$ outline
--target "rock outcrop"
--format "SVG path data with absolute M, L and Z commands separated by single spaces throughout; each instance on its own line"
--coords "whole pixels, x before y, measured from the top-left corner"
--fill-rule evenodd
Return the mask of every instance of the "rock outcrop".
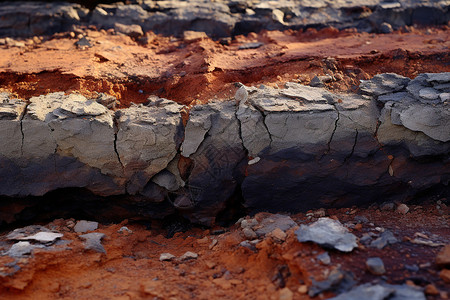
M 413 80 L 393 74 L 381 74 L 361 84 L 361 94 L 336 94 L 321 88 L 314 88 L 288 82 L 283 89 L 244 87 L 249 95 L 236 101 L 213 102 L 192 107 L 184 127 L 182 119 L 183 107 L 170 100 L 152 97 L 148 105 L 136 105 L 114 112 L 92 99 L 76 94 L 53 93 L 23 101 L 4 93 L 0 95 L 0 195 L 9 197 L 38 196 L 57 189 L 74 187 L 86 189 L 99 196 L 125 195 L 137 198 L 139 203 L 159 203 L 165 207 L 171 206 L 197 223 L 210 224 L 231 198 L 238 198 L 250 211 L 295 211 L 327 206 L 340 206 L 392 200 L 404 200 L 432 187 L 448 185 L 450 178 L 450 111 L 448 95 L 450 82 L 449 73 L 421 74 Z
M 112 4 L 99 4 L 92 11 L 77 4 L 60 2 L 56 3 L 22 2 L 18 4 L 11 2 L 0 3 L 0 36 L 19 37 L 38 35 L 50 35 L 57 32 L 65 32 L 71 30 L 74 25 L 93 25 L 105 29 L 114 28 L 118 31 L 137 37 L 144 32 L 151 31 L 160 34 L 182 36 L 184 31 L 201 31 L 215 38 L 226 37 L 264 30 L 278 30 L 308 28 L 322 28 L 326 26 L 333 26 L 339 29 L 356 28 L 361 31 L 386 33 L 404 26 L 410 26 L 415 24 L 426 25 L 445 25 L 450 19 L 448 12 L 449 6 L 448 1 L 421 1 L 401 0 L 388 2 L 377 0 L 355 1 L 333 1 L 329 0 L 311 1 L 289 0 L 268 2 L 264 1 L 234 1 L 226 0 L 214 2 L 202 0 L 191 0 L 189 1 L 135 1 L 126 5 L 120 2 Z

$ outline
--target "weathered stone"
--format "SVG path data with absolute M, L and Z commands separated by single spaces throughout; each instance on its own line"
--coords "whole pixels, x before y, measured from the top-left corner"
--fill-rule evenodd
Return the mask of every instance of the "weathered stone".
M 169 253 L 162 253 L 159 258 L 160 261 L 171 261 L 176 258 L 175 256 Z
M 259 221 L 257 225 L 253 227 L 257 235 L 260 237 L 264 236 L 278 229 L 285 232 L 298 224 L 289 217 L 290 216 L 279 214 L 272 214 L 265 217 Z
M 174 102 L 165 100 L 157 106 L 150 106 L 134 105 L 127 109 L 120 110 L 117 114 L 118 120 L 118 127 L 117 138 L 115 143 L 120 162 L 123 167 L 124 173 L 130 183 L 127 187 L 127 191 L 131 194 L 135 194 L 141 192 L 150 179 L 168 166 L 168 165 L 176 155 L 182 138 L 182 127 L 180 111 L 182 107 Z
M 368 283 L 356 287 L 349 291 L 329 299 L 336 300 L 357 300 L 361 299 L 374 300 L 383 300 L 392 299 L 399 300 L 403 299 L 420 300 L 425 300 L 426 298 L 424 294 L 420 289 L 406 285 L 399 285 L 379 284 L 373 285 Z
M 449 83 L 450 81 L 450 72 L 444 72 L 442 73 L 426 73 L 427 81 L 433 83 L 441 83 L 439 84 Z
M 188 251 L 182 255 L 179 259 L 180 259 L 180 261 L 190 260 L 192 259 L 196 259 L 198 258 L 198 254 L 190 251 Z
M 340 293 L 348 290 L 356 283 L 351 273 L 339 270 L 340 269 L 335 269 L 331 271 L 326 279 L 322 281 L 316 281 L 312 278 L 312 283 L 309 289 L 308 294 L 310 297 L 314 297 L 319 294 L 325 291 L 332 291 L 336 293 Z
M 14 243 L 11 247 L 6 253 L 8 255 L 12 257 L 21 257 L 25 255 L 31 254 L 33 249 L 37 248 L 41 248 L 45 246 L 40 246 L 34 245 L 29 242 L 25 241 Z
M 35 234 L 30 236 L 29 236 L 18 238 L 20 240 L 32 240 L 41 243 L 51 243 L 55 241 L 63 236 L 64 235 L 60 233 L 50 232 L 39 232 Z
M 78 233 L 84 233 L 89 231 L 93 231 L 97 229 L 98 227 L 98 222 L 82 220 L 77 222 L 74 228 L 74 231 Z
M 363 81 L 360 85 L 360 89 L 365 93 L 372 95 L 378 96 L 402 90 L 408 83 L 411 79 L 392 73 L 386 73 L 384 74 L 375 75 L 371 80 Z
M 340 222 L 329 218 L 320 218 L 319 220 L 308 226 L 302 224 L 296 232 L 297 238 L 300 242 L 306 242 L 310 241 L 329 248 L 333 248 L 345 252 L 351 252 L 357 245 L 355 236 L 342 226 Z
M 404 215 L 408 213 L 409 209 L 409 207 L 405 204 L 401 204 L 397 207 L 396 211 L 399 213 Z
M 80 237 L 86 240 L 85 243 L 85 249 L 88 250 L 94 250 L 94 251 L 106 254 L 106 251 L 101 243 L 101 239 L 106 236 L 104 235 L 106 234 L 96 232 L 92 232 L 94 233 L 91 233 L 80 235 Z
M 325 252 L 321 254 L 316 256 L 317 260 L 321 263 L 325 265 L 329 265 L 331 263 L 331 259 L 328 253 L 329 252 Z
M 380 237 L 375 240 L 371 242 L 370 247 L 372 247 L 380 249 L 384 248 L 386 245 L 391 244 L 397 243 L 399 241 L 395 237 L 391 231 L 387 230 L 383 232 Z
M 375 275 L 382 275 L 386 272 L 383 261 L 378 257 L 374 257 L 372 258 L 368 258 L 366 261 L 366 266 L 369 271 L 370 272 Z
M 389 288 L 381 285 L 372 285 L 368 283 L 367 284 L 361 285 L 354 288 L 347 292 L 341 294 L 337 296 L 329 299 L 336 300 L 357 300 L 361 299 L 374 300 L 382 300 L 386 299 L 393 294 L 394 294 L 395 290 L 393 288 Z
M 393 28 L 392 28 L 391 24 L 384 22 L 380 25 L 380 32 L 386 34 L 391 33 L 393 32 Z
M 429 100 L 434 100 L 438 99 L 439 95 L 439 94 L 435 89 L 431 88 L 424 88 L 419 91 L 419 96 L 424 99 Z
M 129 25 L 125 25 L 120 23 L 116 23 L 115 22 L 114 27 L 116 31 L 124 34 L 134 38 L 137 38 L 144 35 L 144 34 L 140 25 L 135 24 Z

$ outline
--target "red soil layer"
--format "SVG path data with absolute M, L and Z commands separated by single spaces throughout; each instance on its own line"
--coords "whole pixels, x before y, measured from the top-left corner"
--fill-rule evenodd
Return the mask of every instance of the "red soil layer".
M 105 31 L 85 31 L 93 47 L 80 49 L 75 45 L 76 39 L 60 34 L 41 42 L 28 40 L 25 47 L 0 47 L 0 89 L 10 91 L 25 99 L 55 91 L 77 91 L 89 97 L 100 91 L 117 97 L 124 108 L 132 103 L 144 103 L 150 94 L 155 94 L 185 104 L 204 103 L 212 99 L 226 99 L 234 96 L 235 88 L 232 82 L 241 82 L 247 85 L 281 85 L 287 81 L 297 81 L 306 84 L 316 75 L 333 75 L 335 79 L 326 85 L 331 89 L 339 91 L 357 90 L 360 80 L 367 79 L 378 73 L 393 72 L 413 78 L 419 73 L 449 71 L 450 55 L 448 50 L 450 45 L 448 26 L 437 29 L 419 29 L 411 28 L 410 32 L 398 32 L 380 35 L 356 32 L 352 30 L 342 31 L 330 28 L 318 32 L 314 30 L 303 32 L 290 30 L 283 32 L 276 31 L 237 37 L 228 46 L 207 38 L 188 41 L 147 34 L 149 43 L 142 45 L 127 36 L 111 34 Z M 262 42 L 262 46 L 256 49 L 239 50 L 239 46 L 251 42 Z

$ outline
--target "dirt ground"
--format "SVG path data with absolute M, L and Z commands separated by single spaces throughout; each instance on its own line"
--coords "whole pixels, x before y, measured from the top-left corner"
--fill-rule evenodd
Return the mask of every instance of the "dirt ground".
M 446 198 L 426 201 L 420 205 L 409 205 L 409 212 L 405 214 L 383 207 L 328 209 L 293 215 L 292 219 L 299 225 L 313 223 L 320 215 L 337 219 L 359 238 L 368 233 L 374 236 L 386 230 L 390 230 L 399 241 L 381 249 L 365 246 L 359 241 L 356 249 L 349 253 L 325 249 L 311 242 L 299 243 L 295 234 L 296 227 L 288 229 L 286 239 L 280 239 L 271 234 L 261 237 L 252 249 L 239 244 L 246 239 L 239 225 L 223 228 L 204 229 L 195 227 L 175 234 L 173 238 L 167 238 L 167 231 L 158 221 L 146 226 L 124 220 L 121 224 L 102 224 L 94 231 L 106 234 L 102 241 L 106 254 L 85 249 L 84 241 L 73 230 L 74 220 L 57 219 L 45 226 L 50 229 L 63 233 L 62 240 L 70 242 L 48 249 L 35 249 L 31 256 L 14 260 L 8 256 L 0 257 L 0 291 L 3 299 L 212 299 L 311 299 L 307 293 L 315 281 L 323 281 L 335 270 L 350 272 L 356 284 L 375 281 L 424 287 L 428 299 L 449 299 L 450 283 L 440 278 L 440 271 L 435 262 L 436 255 L 450 240 L 449 211 Z M 371 274 L 364 264 L 369 257 L 381 257 L 387 272 L 381 276 Z M 319 262 L 316 256 L 328 250 L 332 262 L 327 265 Z M 189 250 L 199 255 L 196 259 L 180 260 L 181 256 Z M 161 253 L 170 253 L 177 257 L 170 261 L 160 261 Z M 315 299 L 323 299 L 333 296 L 335 291 L 320 292 Z M 14 275 L 6 276 L 14 264 L 20 267 Z M 271 218 L 271 214 L 261 213 L 256 216 L 257 220 Z M 8 243 L 4 234 L 0 240 L 1 247 L 5 249 Z M 119 232 L 124 225 L 131 231 L 123 230 Z
M 257 85 L 282 86 L 287 80 L 308 84 L 315 75 L 332 75 L 332 81 L 325 83 L 329 89 L 343 91 L 356 91 L 361 80 L 368 79 L 379 73 L 393 72 L 413 78 L 419 73 L 448 71 L 450 38 L 448 26 L 437 28 L 409 28 L 389 34 L 359 33 L 352 29 L 341 31 L 330 27 L 319 31 L 312 29 L 305 31 L 264 31 L 258 34 L 252 32 L 247 36 L 238 36 L 225 42 L 195 35 L 184 39 L 158 36 L 148 33 L 145 39 L 136 40 L 124 35 L 117 35 L 112 31 L 84 29 L 83 34 L 59 33 L 45 39 L 37 37 L 20 42 L 18 46 L 10 45 L 0 46 L 0 90 L 9 91 L 24 99 L 56 91 L 79 92 L 87 96 L 93 96 L 99 91 L 115 96 L 121 103 L 119 107 L 126 107 L 133 103 L 145 103 L 149 95 L 155 94 L 187 105 L 207 102 L 213 99 L 230 99 L 234 94 L 236 89 L 232 83 L 241 82 L 247 85 Z M 90 46 L 76 46 L 83 35 Z

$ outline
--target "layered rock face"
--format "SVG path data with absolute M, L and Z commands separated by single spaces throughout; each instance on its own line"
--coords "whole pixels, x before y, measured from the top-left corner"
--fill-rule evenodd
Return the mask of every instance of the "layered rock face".
M 69 187 L 84 188 L 99 196 L 128 195 L 146 203 L 156 203 L 172 207 L 198 223 L 211 224 L 230 198 L 239 197 L 250 211 L 266 210 L 291 212 L 319 207 L 364 204 L 376 201 L 401 200 L 438 185 L 448 186 L 450 178 L 450 73 L 420 74 L 413 80 L 394 74 L 381 74 L 360 84 L 361 94 L 336 94 L 323 89 L 288 82 L 283 90 L 266 87 L 240 87 L 235 99 L 191 107 L 186 123 L 186 108 L 166 99 L 151 97 L 148 104 L 112 111 L 96 101 L 76 94 L 53 93 L 23 101 L 4 93 L 0 95 L 0 195 L 13 197 L 38 196 L 54 190 Z
M 127 1 L 134 4 L 125 5 L 120 2 L 113 4 L 100 4 L 91 11 L 77 4 L 61 2 L 54 3 L 24 2 L 17 3 L 11 2 L 0 3 L 0 36 L 12 37 L 16 36 L 50 35 L 57 32 L 67 32 L 75 25 L 93 25 L 105 29 L 114 28 L 118 31 L 127 34 L 131 33 L 139 35 L 146 31 L 152 31 L 159 34 L 181 36 L 185 30 L 200 31 L 216 38 L 265 30 L 277 30 L 332 26 L 342 29 L 354 27 L 361 31 L 380 32 L 392 31 L 406 25 L 445 25 L 449 21 L 448 2 L 439 0 L 427 1 L 404 0 L 392 1 L 368 0 L 360 1 L 333 1 L 327 0 L 313 1 L 295 0 L 273 1 L 234 1 L 226 0 L 213 2 L 204 0 L 176 1 L 147 1 Z

